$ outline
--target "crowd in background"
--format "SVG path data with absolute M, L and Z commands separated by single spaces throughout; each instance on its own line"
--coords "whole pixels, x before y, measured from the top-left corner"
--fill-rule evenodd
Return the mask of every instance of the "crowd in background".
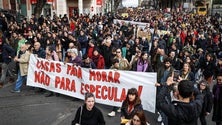
M 38 18 L 33 15 L 30 19 L 25 19 L 19 24 L 15 21 L 8 20 L 1 14 L 0 50 L 1 54 L 0 62 L 5 65 L 2 68 L 2 74 L 5 74 L 0 83 L 2 87 L 6 74 L 5 70 L 10 72 L 11 69 L 7 69 L 3 68 L 8 66 L 14 61 L 19 63 L 19 56 L 25 52 L 21 52 L 24 43 L 28 52 L 34 54 L 38 57 L 53 60 L 61 61 L 74 64 L 83 67 L 95 69 L 108 69 L 129 70 L 139 72 L 157 72 L 157 86 L 159 87 L 165 83 L 167 79 L 176 69 L 179 73 L 180 79 L 192 81 L 194 84 L 200 80 L 205 79 L 210 86 L 216 75 L 222 68 L 222 20 L 219 14 L 208 16 L 201 16 L 190 13 L 178 12 L 163 12 L 151 10 L 137 10 L 136 13 L 131 13 L 126 17 L 122 17 L 120 13 L 115 14 L 109 13 L 103 15 L 99 14 L 91 16 L 85 15 L 76 16 L 68 18 L 67 15 L 60 17 L 55 14 L 51 17 L 45 17 L 41 16 Z M 118 19 L 149 23 L 146 27 L 140 29 L 137 25 L 127 24 L 123 22 L 114 24 L 112 19 Z M 142 38 L 137 36 L 138 30 L 148 32 L 148 36 Z M 168 31 L 164 34 L 160 33 L 160 30 Z M 134 12 L 133 9 L 127 11 Z

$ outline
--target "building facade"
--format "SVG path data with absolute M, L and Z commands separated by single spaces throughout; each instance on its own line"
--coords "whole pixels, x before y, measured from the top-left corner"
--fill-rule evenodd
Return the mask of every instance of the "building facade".
M 47 0 L 47 1 L 42 11 L 42 14 L 46 16 L 47 15 L 51 15 L 52 17 L 53 13 L 56 13 L 58 15 L 62 15 L 66 14 L 70 16 L 71 16 L 74 14 L 89 14 L 91 15 L 99 13 L 103 13 L 105 10 L 103 5 L 105 5 L 106 0 Z M 38 0 L 3 0 L 1 1 L 0 2 L 0 7 L 7 10 L 15 10 L 21 14 L 28 17 L 29 18 L 34 13 L 34 9 Z

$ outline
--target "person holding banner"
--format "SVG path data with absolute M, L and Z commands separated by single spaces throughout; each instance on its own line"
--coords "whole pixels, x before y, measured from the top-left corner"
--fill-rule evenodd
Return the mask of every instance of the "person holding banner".
M 132 88 L 128 90 L 126 98 L 123 102 L 121 108 L 121 122 L 122 120 L 121 124 L 125 124 L 124 121 L 130 120 L 137 111 L 142 111 L 143 109 L 141 102 L 141 100 L 138 94 L 138 92 L 136 88 Z
M 68 63 L 72 63 L 74 65 L 78 66 L 82 66 L 82 61 L 80 57 L 78 55 L 78 50 L 75 48 L 69 50 L 71 58 L 70 56 L 70 58 L 68 62 Z
M 71 125 L 105 125 L 105 121 L 102 113 L 96 106 L 95 108 L 95 97 L 91 92 L 90 94 L 89 92 L 85 94 L 85 104 L 83 106 L 79 107 L 76 113 L 74 120 L 73 120 Z
M 46 54 L 46 59 L 50 61 L 50 60 L 59 61 L 59 57 L 53 47 L 54 46 L 46 46 L 46 52 L 45 50 Z M 53 92 L 52 91 L 48 91 L 47 93 L 46 91 L 45 97 L 49 97 L 53 96 Z
M 15 88 L 12 90 L 10 91 L 13 93 L 17 92 L 17 93 L 21 91 L 21 89 L 20 91 L 22 85 L 24 81 L 26 81 L 28 70 L 28 65 L 30 57 L 30 52 L 25 50 L 27 49 L 27 48 L 25 44 L 21 44 L 20 47 L 20 51 L 18 52 L 18 56 L 14 58 L 14 62 L 15 61 L 19 63 L 18 76 L 18 78 L 15 85 Z

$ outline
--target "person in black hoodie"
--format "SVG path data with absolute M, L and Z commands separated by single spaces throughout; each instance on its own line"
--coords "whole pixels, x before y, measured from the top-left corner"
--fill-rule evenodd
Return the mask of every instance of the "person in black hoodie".
M 178 87 L 178 96 L 177 94 L 178 100 L 171 102 L 167 99 L 165 98 L 170 96 L 170 86 L 174 83 L 176 83 L 173 80 L 173 76 L 171 77 L 169 77 L 166 82 L 166 85 L 162 86 L 162 87 L 158 96 L 157 97 L 157 103 L 156 103 L 158 108 L 167 115 L 168 119 L 168 125 L 197 125 L 197 120 L 202 110 L 203 96 L 197 91 L 194 91 L 194 86 L 192 82 L 187 80 L 183 80 L 179 82 Z M 195 92 L 195 99 L 192 100 L 193 94 Z

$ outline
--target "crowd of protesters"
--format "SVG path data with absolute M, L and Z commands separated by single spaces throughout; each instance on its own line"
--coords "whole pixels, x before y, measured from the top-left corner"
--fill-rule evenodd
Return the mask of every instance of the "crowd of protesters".
M 10 64 L 14 57 L 14 61 L 19 62 L 21 55 L 25 53 L 23 49 L 26 47 L 27 51 L 34 54 L 38 57 L 43 58 L 71 63 L 83 67 L 95 69 L 108 69 L 129 70 L 139 72 L 157 72 L 157 85 L 158 90 L 157 95 L 158 97 L 159 88 L 166 83 L 168 77 L 175 73 L 176 69 L 179 73 L 179 79 L 184 80 L 188 80 L 194 83 L 204 79 L 207 81 L 201 82 L 210 86 L 222 68 L 222 20 L 219 14 L 208 16 L 201 16 L 190 13 L 178 12 L 163 12 L 151 10 L 137 10 L 137 13 L 132 13 L 127 17 L 122 17 L 120 12 L 116 14 L 108 13 L 104 15 L 98 14 L 91 17 L 88 15 L 78 15 L 68 18 L 66 14 L 62 17 L 55 14 L 51 17 L 49 16 L 45 17 L 41 16 L 38 18 L 33 15 L 30 19 L 25 19 L 19 24 L 15 21 L 8 20 L 1 14 L 0 50 L 1 54 L 2 72 L 2 77 L 0 81 L 1 88 L 3 86 L 7 72 L 9 76 L 12 69 L 5 66 Z M 150 24 L 142 28 L 137 25 L 120 22 L 114 24 L 112 20 L 115 19 L 148 23 Z M 137 37 L 138 30 L 150 33 L 147 37 Z M 159 113 L 162 117 L 160 121 L 166 121 L 163 119 L 168 117 L 160 110 Z M 20 92 L 21 82 L 18 87 L 17 85 L 15 92 Z M 160 30 L 167 31 L 161 35 Z M 20 80 L 24 78 L 20 73 Z M 222 116 L 217 120 L 222 121 Z M 135 12 L 131 8 L 130 12 Z M 201 85 L 196 87 L 201 89 Z M 222 113 L 222 107 L 219 108 Z M 19 68 L 14 68 L 18 70 Z

